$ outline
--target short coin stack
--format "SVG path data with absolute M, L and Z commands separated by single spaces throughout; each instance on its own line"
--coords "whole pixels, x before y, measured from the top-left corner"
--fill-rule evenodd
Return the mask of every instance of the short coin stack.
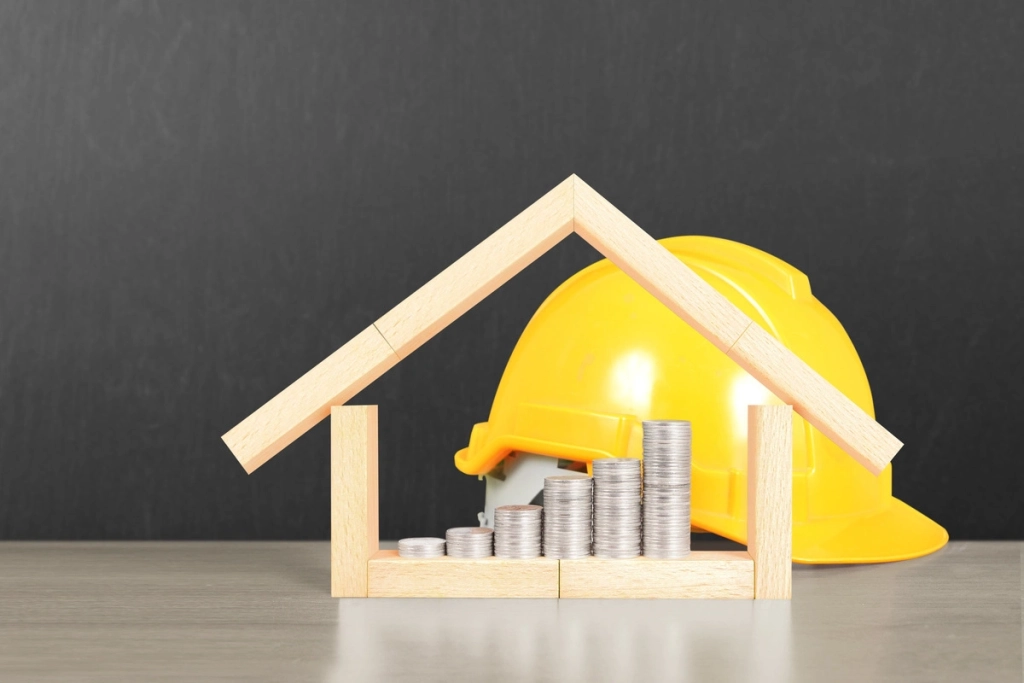
M 509 559 L 527 559 L 539 557 L 541 552 L 542 507 L 538 505 L 508 505 L 495 508 L 494 545 L 495 557 Z
M 446 534 L 447 548 L 447 554 L 452 557 L 461 558 L 481 558 L 493 556 L 493 530 L 485 527 L 456 527 L 448 530 Z
M 641 464 L 639 460 L 628 458 L 606 458 L 593 460 L 593 473 L 594 503 L 593 552 L 595 556 L 605 558 L 630 558 L 640 555 L 641 535 Z
M 691 428 L 690 421 L 644 421 L 643 426 L 643 555 L 655 558 L 682 558 L 690 553 L 690 514 Z
M 398 545 L 398 553 L 400 557 L 419 558 L 428 558 L 441 557 L 445 555 L 445 540 L 440 538 L 424 537 L 408 538 L 399 540 Z
M 568 559 L 585 557 L 590 554 L 592 543 L 592 528 L 593 490 L 592 479 L 585 474 L 548 475 L 545 479 L 544 492 L 543 551 L 545 556 L 558 559 Z

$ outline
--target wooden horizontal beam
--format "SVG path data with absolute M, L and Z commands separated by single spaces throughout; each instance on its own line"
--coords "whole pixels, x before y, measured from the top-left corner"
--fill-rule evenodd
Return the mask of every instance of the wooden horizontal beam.
M 903 444 L 852 401 L 762 328 L 582 180 L 576 177 L 574 195 L 574 230 L 656 298 L 741 366 L 866 468 L 877 475 L 887 466 Z
M 551 558 L 520 559 L 501 559 L 494 557 L 471 559 L 444 557 L 425 559 L 399 557 L 396 550 L 381 550 L 368 561 L 368 597 L 438 598 L 559 598 L 559 561 Z
M 754 562 L 745 551 L 693 551 L 687 557 L 680 559 L 656 559 L 643 556 L 629 559 L 606 559 L 591 557 L 572 560 L 560 560 L 560 598 L 676 599 L 752 599 L 754 595 Z

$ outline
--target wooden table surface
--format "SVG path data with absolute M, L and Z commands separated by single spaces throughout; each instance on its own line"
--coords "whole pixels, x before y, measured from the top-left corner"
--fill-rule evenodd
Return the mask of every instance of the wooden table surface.
M 0 681 L 161 681 L 165 680 L 368 681 L 670 681 L 1022 681 L 1023 542 L 956 542 L 932 556 L 909 562 L 873 566 L 795 567 L 793 603 L 764 601 L 430 600 L 333 600 L 329 595 L 329 546 L 324 542 L 0 543 Z

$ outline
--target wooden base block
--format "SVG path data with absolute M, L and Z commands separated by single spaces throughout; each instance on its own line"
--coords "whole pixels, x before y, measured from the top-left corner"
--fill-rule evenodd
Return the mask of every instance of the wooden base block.
M 398 557 L 397 550 L 380 550 L 368 561 L 368 597 L 479 598 L 559 598 L 559 560 L 545 558 L 512 560 L 494 558 L 466 559 L 447 557 L 424 559 Z
M 593 557 L 560 561 L 560 598 L 672 599 L 752 599 L 754 595 L 754 566 L 750 555 L 743 551 L 695 551 L 685 558 L 668 560 L 640 557 L 629 559 L 605 559 Z

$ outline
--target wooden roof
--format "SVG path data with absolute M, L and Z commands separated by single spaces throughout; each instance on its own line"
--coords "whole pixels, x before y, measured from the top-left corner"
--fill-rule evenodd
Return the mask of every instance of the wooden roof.
M 578 177 L 572 175 L 225 434 L 222 438 L 249 474 L 331 413 L 331 406 L 343 404 L 567 236 L 574 231 L 732 359 L 870 471 L 878 475 L 902 447 L 901 442 Z

